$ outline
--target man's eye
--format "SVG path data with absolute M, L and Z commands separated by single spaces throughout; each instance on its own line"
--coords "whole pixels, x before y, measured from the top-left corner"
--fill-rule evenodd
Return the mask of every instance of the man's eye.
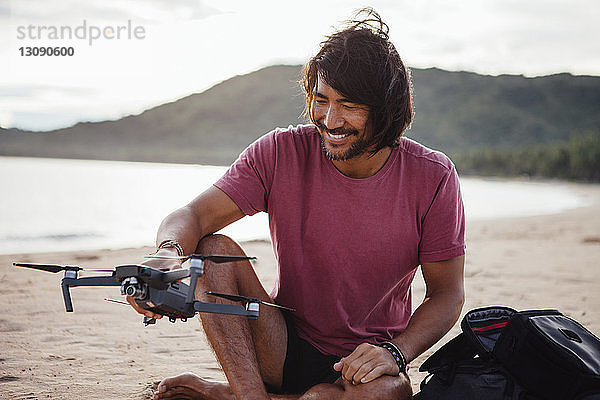
M 315 103 L 321 105 L 327 104 L 326 103 L 326 101 L 324 100 L 315 100 Z
M 349 105 L 346 104 L 342 106 L 346 109 L 353 110 L 351 109 L 355 109 L 359 108 L 357 106 Z

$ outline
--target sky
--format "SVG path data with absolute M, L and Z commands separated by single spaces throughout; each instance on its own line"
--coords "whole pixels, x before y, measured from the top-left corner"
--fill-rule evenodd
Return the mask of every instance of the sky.
M 383 0 L 367 2 L 348 0 L 306 0 L 300 1 L 264 0 L 0 0 L 0 127 L 32 130 L 49 130 L 70 126 L 77 122 L 116 119 L 202 91 L 228 78 L 274 64 L 302 64 L 317 51 L 319 42 L 358 8 L 372 6 L 390 27 L 390 37 L 406 64 L 415 68 L 435 67 L 494 75 L 517 74 L 536 76 L 565 72 L 577 75 L 600 75 L 600 2 L 596 0 Z M 26 56 L 27 48 L 73 48 L 73 56 Z

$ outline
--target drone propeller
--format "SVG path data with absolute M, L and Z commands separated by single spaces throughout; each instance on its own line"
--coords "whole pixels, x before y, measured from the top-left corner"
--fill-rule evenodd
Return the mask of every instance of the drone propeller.
M 240 295 L 227 294 L 218 292 L 206 291 L 205 293 L 212 296 L 219 297 L 234 301 L 243 301 L 263 304 L 265 305 L 274 307 L 290 311 L 295 311 L 295 309 L 290 308 L 273 303 L 268 302 L 255 298 L 248 297 Z
M 79 271 L 83 270 L 87 271 L 106 272 L 113 272 L 113 269 L 86 269 L 76 266 L 64 266 L 52 264 L 23 263 L 13 263 L 13 266 L 22 267 L 40 270 L 55 273 L 62 271 Z
M 126 305 L 130 305 L 129 303 L 124 301 L 107 298 L 105 298 L 102 300 L 109 302 L 120 304 Z
M 239 261 L 256 259 L 256 257 L 238 256 L 214 255 L 191 254 L 187 256 L 161 256 L 151 255 L 145 256 L 145 258 L 164 259 L 169 259 L 180 260 L 185 261 L 191 258 L 206 260 L 212 261 L 216 263 L 222 263 Z

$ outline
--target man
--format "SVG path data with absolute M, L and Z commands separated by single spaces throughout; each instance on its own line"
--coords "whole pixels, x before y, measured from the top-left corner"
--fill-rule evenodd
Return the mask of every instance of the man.
M 227 237 L 211 234 L 246 215 L 261 211 L 268 212 L 272 239 L 278 262 L 278 281 L 270 296 L 262 287 L 249 262 L 237 262 L 211 269 L 209 264 L 196 292 L 198 299 L 206 299 L 205 290 L 245 295 L 271 301 L 296 310 L 285 314 L 273 307 L 261 307 L 259 320 L 213 314 L 200 314 L 205 332 L 226 375 L 229 384 L 208 382 L 190 373 L 162 381 L 154 398 L 246 399 L 407 399 L 412 396 L 405 365 L 440 339 L 457 320 L 463 303 L 464 219 L 458 179 L 453 164 L 443 155 L 401 136 L 413 118 L 409 74 L 388 37 L 387 27 L 373 10 L 367 9 L 363 20 L 350 22 L 348 27 L 326 38 L 318 54 L 305 66 L 303 83 L 306 94 L 307 114 L 313 124 L 274 130 L 251 145 L 216 184 L 190 203 L 166 217 L 158 231 L 158 255 L 174 256 L 193 253 L 243 255 L 242 249 Z M 427 289 L 424 301 L 411 315 L 411 285 L 417 266 L 421 265 Z M 164 261 L 153 260 L 147 264 L 165 268 Z M 139 308 L 139 312 L 151 317 L 160 317 Z

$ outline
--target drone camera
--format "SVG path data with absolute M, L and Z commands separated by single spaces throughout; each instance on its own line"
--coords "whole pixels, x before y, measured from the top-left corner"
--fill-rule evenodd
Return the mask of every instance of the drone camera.
M 144 284 L 139 282 L 136 277 L 130 277 L 123 280 L 121 286 L 121 294 L 132 297 L 138 299 L 142 299 L 146 298 L 147 294 L 147 286 Z

